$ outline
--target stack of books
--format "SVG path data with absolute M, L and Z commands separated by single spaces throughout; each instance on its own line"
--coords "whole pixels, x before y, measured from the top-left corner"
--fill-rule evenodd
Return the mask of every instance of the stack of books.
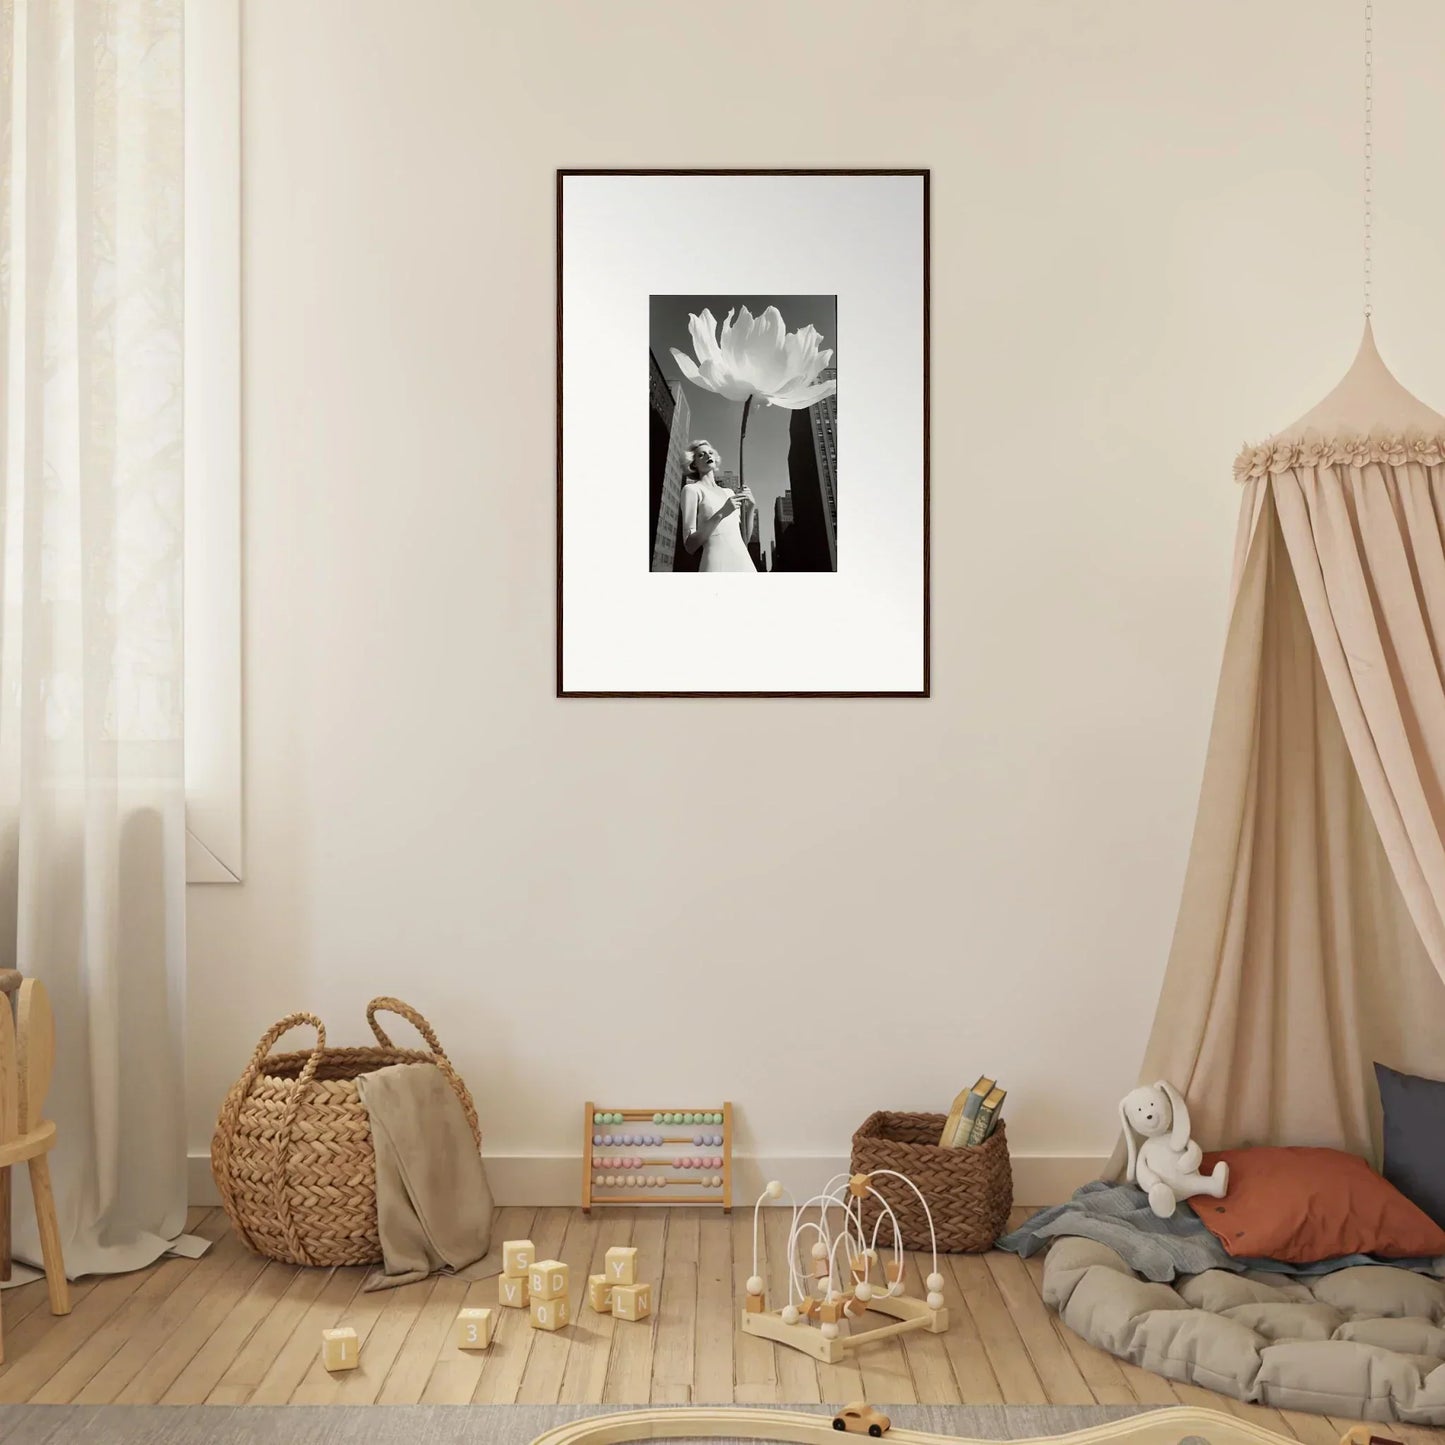
M 939 1140 L 940 1147 L 954 1148 L 981 1144 L 993 1133 L 998 1123 L 1007 1091 L 997 1085 L 994 1079 L 982 1075 L 971 1088 L 960 1093 L 955 1099 Z

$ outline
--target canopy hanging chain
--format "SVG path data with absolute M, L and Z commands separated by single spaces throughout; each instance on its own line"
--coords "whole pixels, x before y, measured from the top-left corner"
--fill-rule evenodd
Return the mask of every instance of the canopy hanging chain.
M 1372 314 L 1373 132 L 1373 0 L 1364 0 L 1364 104 L 1363 147 L 1363 302 L 1364 316 L 1368 320 Z

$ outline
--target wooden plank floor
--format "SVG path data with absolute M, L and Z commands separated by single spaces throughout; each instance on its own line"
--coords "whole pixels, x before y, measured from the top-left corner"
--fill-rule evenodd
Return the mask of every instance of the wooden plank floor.
M 464 1305 L 496 1305 L 496 1281 L 470 1284 L 446 1278 L 368 1295 L 360 1291 L 364 1269 L 302 1270 L 263 1261 L 242 1247 L 219 1210 L 193 1210 L 189 1228 L 216 1242 L 202 1260 L 166 1259 L 147 1271 L 76 1283 L 72 1315 L 51 1317 L 42 1281 L 7 1291 L 3 1295 L 5 1363 L 0 1369 L 0 1403 L 377 1404 L 427 1402 L 830 1403 L 865 1397 L 882 1404 L 1201 1404 L 1250 1418 L 1303 1445 L 1335 1445 L 1352 1422 L 1240 1404 L 1202 1389 L 1175 1384 L 1102 1353 L 1065 1328 L 1041 1300 L 1042 1257 L 1026 1261 L 1005 1253 L 948 1257 L 942 1268 L 951 1329 L 894 1337 L 833 1368 L 736 1330 L 751 1262 L 751 1213 L 700 1210 L 509 1209 L 499 1211 L 497 1237 L 532 1237 L 540 1253 L 571 1264 L 574 1326 L 555 1335 L 531 1330 L 523 1312 L 499 1310 L 495 1342 L 487 1353 L 458 1352 L 450 1343 L 454 1313 Z M 655 1283 L 655 1314 L 646 1323 L 622 1323 L 584 1308 L 586 1273 L 600 1271 L 603 1250 L 620 1242 L 638 1246 L 640 1277 Z M 347 1323 L 362 1339 L 360 1368 L 332 1377 L 318 1363 L 320 1330 Z M 786 1245 L 786 1215 L 768 1210 L 760 1248 L 778 1264 Z M 1445 1431 L 1392 1426 L 1389 1433 L 1416 1445 L 1445 1445 Z M 921 1293 L 927 1258 L 913 1255 L 908 1265 L 910 1293 Z

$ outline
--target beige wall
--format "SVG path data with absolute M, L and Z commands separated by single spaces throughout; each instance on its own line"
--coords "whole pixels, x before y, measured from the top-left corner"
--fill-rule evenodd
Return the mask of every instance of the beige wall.
M 192 1148 L 204 1151 L 218 1098 L 266 1024 L 293 1008 L 318 1010 L 341 1039 L 359 1039 L 364 1000 L 392 990 L 428 1011 L 474 1086 L 495 1157 L 569 1154 L 580 1101 L 737 1100 L 749 1149 L 770 1156 L 837 1155 L 871 1108 L 939 1106 L 983 1068 L 1007 1081 L 1015 1151 L 1088 1157 L 1108 1152 L 1117 1097 L 1134 1080 L 1173 923 L 1223 632 L 1237 445 L 1289 421 L 1334 383 L 1358 340 L 1358 5 L 1341 0 L 1096 1 L 738 0 L 725 4 L 447 0 L 247 0 L 244 29 L 247 878 L 243 887 L 191 890 Z M 931 166 L 933 173 L 933 691 L 929 702 L 565 702 L 553 699 L 553 168 L 559 165 Z M 1441 403 L 1445 205 L 1438 183 L 1445 12 L 1431 0 L 1378 7 L 1378 339 L 1403 378 Z

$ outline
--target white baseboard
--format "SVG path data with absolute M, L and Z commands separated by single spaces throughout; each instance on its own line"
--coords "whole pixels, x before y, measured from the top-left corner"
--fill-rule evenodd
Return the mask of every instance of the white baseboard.
M 486 1161 L 488 1179 L 498 1204 L 538 1207 L 579 1204 L 580 1156 L 563 1155 L 488 1155 Z M 847 1157 L 813 1155 L 789 1157 L 741 1157 L 734 1159 L 734 1204 L 750 1206 L 769 1179 L 781 1179 L 798 1200 L 822 1191 L 832 1176 L 849 1172 Z M 1042 1206 L 1066 1200 L 1078 1186 L 1101 1175 L 1107 1157 L 1043 1154 L 1014 1154 L 1011 1160 L 1015 1206 Z M 207 1154 L 192 1154 L 189 1159 L 190 1202 L 198 1207 L 219 1204 Z

